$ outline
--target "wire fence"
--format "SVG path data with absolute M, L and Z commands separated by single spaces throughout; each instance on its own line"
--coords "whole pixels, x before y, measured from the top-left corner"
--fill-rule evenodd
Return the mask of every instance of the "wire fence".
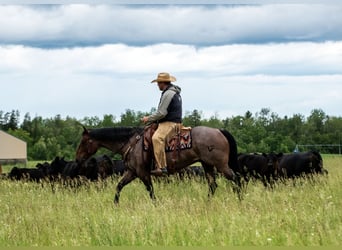
M 322 153 L 328 153 L 337 154 L 341 154 L 342 148 L 342 144 L 297 144 L 295 149 L 294 152 L 306 151 L 311 150 L 316 150 Z

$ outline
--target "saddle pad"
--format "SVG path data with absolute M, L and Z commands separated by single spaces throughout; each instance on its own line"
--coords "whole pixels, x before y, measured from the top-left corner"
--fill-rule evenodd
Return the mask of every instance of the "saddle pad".
M 175 135 L 171 138 L 169 140 L 167 144 L 166 145 L 165 151 L 168 152 L 174 151 L 175 150 L 179 150 L 190 149 L 192 146 L 191 130 L 181 130 L 180 135 Z
M 183 129 L 182 127 L 180 134 L 176 134 L 170 138 L 168 142 L 166 144 L 165 151 L 167 152 L 171 152 L 175 150 L 183 150 L 192 148 L 192 144 L 191 129 L 190 129 L 186 127 Z M 148 140 L 145 140 L 144 138 L 144 150 L 147 151 L 148 151 L 151 145 L 149 144 Z

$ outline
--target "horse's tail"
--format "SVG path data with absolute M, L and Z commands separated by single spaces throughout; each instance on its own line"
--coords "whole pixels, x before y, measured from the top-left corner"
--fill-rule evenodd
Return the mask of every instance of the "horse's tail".
M 238 159 L 237 144 L 235 139 L 227 130 L 221 129 L 220 128 L 221 133 L 225 136 L 228 141 L 230 149 L 228 163 L 230 168 L 235 172 L 239 173 L 241 172 L 239 169 Z
M 239 200 L 243 199 L 242 198 L 242 194 L 241 189 L 242 186 L 241 181 L 241 175 L 242 171 L 241 171 L 238 163 L 237 144 L 235 139 L 227 130 L 221 129 L 220 128 L 221 133 L 225 136 L 228 141 L 230 149 L 229 152 L 228 166 L 235 172 L 234 182 L 237 186 L 234 188 L 238 195 Z

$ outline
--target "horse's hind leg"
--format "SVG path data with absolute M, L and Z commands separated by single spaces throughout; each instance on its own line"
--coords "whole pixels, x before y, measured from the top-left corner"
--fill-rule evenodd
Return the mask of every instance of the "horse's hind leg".
M 146 188 L 149 193 L 150 197 L 154 202 L 156 199 L 154 192 L 153 185 L 152 186 L 152 181 L 151 177 L 149 173 L 146 173 L 146 175 L 139 177 L 144 184 Z
M 223 167 L 217 166 L 217 170 L 221 173 L 222 173 L 225 178 L 229 180 L 233 181 L 233 189 L 238 195 L 238 197 L 241 201 L 242 197 L 241 183 L 241 179 L 240 175 L 234 173 L 234 171 L 226 165 L 227 166 Z
M 219 165 L 215 167 L 217 168 L 217 170 L 227 179 L 233 181 L 234 183 L 237 177 L 233 170 L 226 165 L 221 166 Z
M 117 204 L 119 203 L 120 193 L 124 186 L 128 184 L 136 178 L 136 176 L 133 172 L 133 171 L 129 169 L 124 173 L 123 177 L 118 184 L 116 188 L 116 193 L 114 199 L 114 203 Z
M 203 162 L 202 161 L 202 165 L 204 169 L 206 178 L 208 182 L 209 187 L 209 191 L 208 196 L 209 198 L 213 196 L 217 187 L 216 179 L 214 169 L 214 167 L 210 165 L 206 164 Z

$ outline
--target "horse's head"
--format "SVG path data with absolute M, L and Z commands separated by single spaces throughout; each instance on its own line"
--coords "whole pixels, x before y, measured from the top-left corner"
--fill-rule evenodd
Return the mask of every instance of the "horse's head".
M 90 136 L 90 131 L 84 127 L 83 126 L 84 131 L 83 131 L 81 140 L 79 145 L 77 149 L 76 156 L 76 161 L 80 162 L 85 160 L 89 158 L 91 156 L 96 153 L 99 147 L 99 143 Z

